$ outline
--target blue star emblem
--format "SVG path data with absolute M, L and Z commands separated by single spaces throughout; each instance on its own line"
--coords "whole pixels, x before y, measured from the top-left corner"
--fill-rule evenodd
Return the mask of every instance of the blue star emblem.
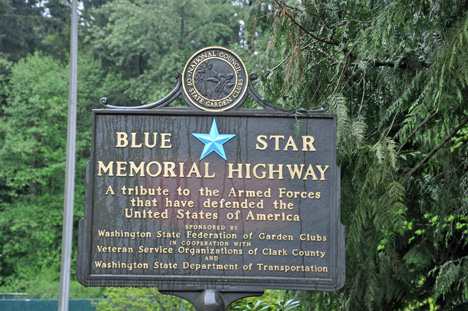
M 214 151 L 225 160 L 227 161 L 223 146 L 224 142 L 225 143 L 237 135 L 235 134 L 219 134 L 215 119 L 214 118 L 209 134 L 192 133 L 192 135 L 205 144 L 204 148 L 201 155 L 200 160 L 201 160 L 209 154 Z

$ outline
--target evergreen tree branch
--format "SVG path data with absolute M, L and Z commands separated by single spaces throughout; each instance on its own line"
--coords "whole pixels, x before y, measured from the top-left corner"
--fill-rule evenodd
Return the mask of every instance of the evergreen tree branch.
M 409 179 L 412 175 L 415 172 L 419 169 L 431 159 L 439 150 L 457 134 L 459 130 L 463 128 L 467 123 L 468 125 L 468 115 L 448 136 L 444 138 L 444 140 L 439 143 L 423 160 L 414 167 L 401 179 L 400 184 L 404 185 Z
M 263 76 L 265 78 L 266 78 L 274 71 L 283 65 L 287 60 L 293 56 L 295 52 L 293 51 L 288 55 L 279 63 L 274 67 L 271 69 L 267 70 Z M 315 41 L 309 44 L 308 44 L 300 49 L 300 51 L 302 51 L 310 47 L 318 42 L 319 41 Z
M 287 5 L 284 1 L 280 0 L 275 0 L 275 1 L 279 7 L 280 11 L 283 15 L 288 17 L 292 23 L 299 27 L 302 31 L 317 41 L 331 45 L 340 47 L 341 51 L 342 52 L 349 55 L 354 59 L 360 59 L 362 58 L 356 56 L 354 53 L 344 46 L 340 46 L 340 42 L 339 42 L 332 36 L 330 36 L 330 39 L 321 38 L 309 31 L 300 23 L 299 23 L 287 9 L 287 8 L 296 10 L 302 12 L 304 12 L 297 8 Z M 408 69 L 411 67 L 415 66 L 405 61 L 396 62 L 390 61 L 384 61 L 370 60 L 362 59 L 365 62 L 375 67 L 388 67 L 392 68 L 397 67 L 401 69 Z M 353 19 L 348 19 L 337 22 L 333 25 L 337 25 L 351 21 L 364 24 L 365 23 L 370 23 L 373 21 L 361 21 Z M 312 14 L 319 19 L 321 24 L 328 30 L 330 29 L 319 14 Z M 419 65 L 425 68 L 429 68 L 431 64 L 424 62 L 419 62 Z M 313 0 L 313 4 L 317 11 L 319 11 L 319 9 Z
M 291 57 L 293 53 L 290 53 L 290 54 L 274 67 L 266 72 L 263 76 L 265 78 L 266 78 L 274 71 L 280 67 Z
M 335 41 L 337 40 L 330 41 L 328 40 L 317 36 L 306 29 L 305 29 L 303 25 L 296 21 L 294 17 L 292 15 L 286 8 L 286 6 L 283 1 L 279 0 L 275 0 L 279 7 L 280 7 L 282 14 L 288 16 L 288 17 L 292 23 L 299 27 L 303 32 L 307 34 L 314 39 L 324 43 L 336 46 L 338 46 L 338 42 Z M 345 48 L 341 49 L 345 52 L 349 51 Z
M 362 93 L 361 100 L 358 113 L 358 115 L 357 113 L 358 119 L 361 114 L 362 110 L 364 106 L 364 101 L 366 90 L 366 71 L 364 71 L 363 74 L 363 80 Z
M 344 64 L 342 69 L 340 77 L 334 90 L 332 94 L 333 96 L 336 93 L 341 83 L 345 70 L 347 66 L 349 53 L 348 52 L 345 56 L 344 60 Z
M 328 30 L 330 30 L 330 28 L 326 25 L 324 21 L 320 15 L 321 14 L 316 14 L 315 16 L 319 19 L 322 25 Z M 317 11 L 318 13 L 319 11 L 319 9 L 318 8 L 315 0 L 312 1 L 312 2 L 314 6 Z
M 345 19 L 343 20 L 342 20 L 333 24 L 332 26 L 337 26 L 348 23 L 349 22 L 353 22 L 362 24 L 371 23 L 373 22 L 371 20 L 361 21 L 363 20 L 349 19 Z
M 434 112 L 429 114 L 416 128 L 407 138 L 400 146 L 397 150 L 397 153 L 399 153 L 406 144 L 417 132 L 423 125 L 437 113 L 435 110 Z
M 392 68 L 397 67 L 401 69 L 407 69 L 411 66 L 406 62 L 402 61 L 402 62 L 380 61 L 374 61 L 366 60 L 366 62 L 375 67 L 388 67 Z M 420 65 L 425 68 L 429 68 L 431 64 L 423 62 L 419 62 Z

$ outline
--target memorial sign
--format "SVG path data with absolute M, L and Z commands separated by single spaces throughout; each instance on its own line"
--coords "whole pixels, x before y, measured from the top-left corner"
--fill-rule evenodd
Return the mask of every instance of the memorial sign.
M 340 222 L 339 198 L 340 172 L 336 164 L 336 116 L 320 113 L 308 113 L 294 117 L 291 113 L 261 110 L 254 111 L 226 111 L 241 104 L 251 89 L 251 84 L 241 61 L 223 49 L 211 48 L 195 55 L 188 63 L 172 97 L 183 94 L 189 104 L 201 110 L 131 108 L 93 110 L 92 156 L 87 168 L 87 193 L 84 219 L 80 222 L 77 279 L 86 286 L 155 286 L 164 291 L 202 291 L 210 288 L 222 292 L 262 292 L 265 288 L 324 291 L 338 290 L 344 283 L 344 229 Z

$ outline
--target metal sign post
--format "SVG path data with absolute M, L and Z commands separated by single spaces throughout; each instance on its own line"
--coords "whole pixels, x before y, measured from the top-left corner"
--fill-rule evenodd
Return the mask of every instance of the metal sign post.
M 73 227 L 74 192 L 75 162 L 76 136 L 76 117 L 77 95 L 77 51 L 78 47 L 77 30 L 77 0 L 73 0 L 71 14 L 71 32 L 70 55 L 70 71 L 69 100 L 68 117 L 67 140 L 66 171 L 64 200 L 63 219 L 61 263 L 60 286 L 60 290 L 58 308 L 59 311 L 67 311 L 69 304 L 69 295 L 72 245 Z

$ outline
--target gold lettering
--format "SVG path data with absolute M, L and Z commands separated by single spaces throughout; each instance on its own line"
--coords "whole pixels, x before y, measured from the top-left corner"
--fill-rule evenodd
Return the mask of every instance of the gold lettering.
M 238 176 L 237 178 L 241 179 L 243 175 L 242 174 L 242 164 L 237 164 L 237 169 L 234 169 L 233 166 L 234 164 L 232 163 L 228 163 L 228 178 L 232 179 L 233 177 L 233 172 L 237 172 Z
M 316 176 L 312 165 L 309 165 L 309 166 L 306 173 L 305 174 L 303 178 L 303 180 L 307 180 L 308 176 L 312 176 L 312 180 L 318 180 Z
M 271 234 L 259 233 L 258 236 L 260 240 L 273 240 L 286 241 L 290 241 L 294 240 L 294 239 L 293 235 L 279 234 Z
M 296 214 L 288 214 L 284 212 L 280 213 L 268 214 L 259 213 L 255 214 L 251 211 L 249 211 L 246 217 L 246 221 L 269 221 L 280 222 L 278 221 L 287 222 L 300 222 L 300 216 Z
M 266 168 L 266 165 L 264 164 L 258 164 L 253 167 L 253 174 L 255 178 L 260 179 L 264 179 L 266 176 L 266 171 L 263 171 L 261 175 L 260 176 L 257 172 L 257 169 L 260 167 Z M 239 178 L 241 178 L 240 176 Z
M 258 137 L 257 135 L 257 140 L 256 149 L 259 150 L 266 150 L 268 146 L 267 142 L 263 139 L 265 139 L 268 137 L 265 135 L 259 135 Z M 259 142 L 262 145 L 261 147 L 259 144 Z
M 153 143 L 151 146 L 149 143 L 149 134 L 150 134 L 149 132 L 145 132 L 144 134 L 145 138 L 145 146 L 148 148 L 152 148 L 156 147 L 157 143 L 157 133 L 153 133 Z
M 134 176 L 139 173 L 140 175 L 140 177 L 144 177 L 144 166 L 145 162 L 141 162 L 139 166 L 137 167 L 133 161 L 130 161 L 130 172 L 129 176 Z
M 160 148 L 164 149 L 171 148 L 172 148 L 172 144 L 169 144 L 170 142 L 171 133 L 161 133 L 161 144 Z
M 284 135 L 270 135 L 270 140 L 273 139 L 274 139 L 275 143 L 275 147 L 274 149 L 275 151 L 280 150 L 279 145 L 279 139 L 283 139 L 284 141 Z
M 209 169 L 209 163 L 204 163 L 205 168 L 205 172 L 204 177 L 207 178 L 213 178 L 215 177 L 215 173 L 214 173 L 211 175 L 210 176 Z
M 124 132 L 116 132 L 117 138 L 117 142 L 116 147 L 118 148 L 122 148 L 127 146 L 128 144 L 128 134 Z
M 277 173 L 278 175 L 278 179 L 281 180 L 283 179 L 283 164 L 278 164 L 278 168 L 276 171 L 274 168 L 274 164 L 269 164 L 269 178 L 267 179 L 274 179 L 274 174 Z
M 109 185 L 107 191 L 106 190 L 105 195 L 108 195 L 109 193 L 110 192 L 113 196 L 115 194 L 113 190 L 111 185 Z
M 160 163 L 156 161 L 150 161 L 146 167 L 146 171 L 147 175 L 151 176 L 152 177 L 156 177 L 160 174 L 162 169 Z M 150 171 L 152 165 L 156 165 L 157 167 L 158 168 L 156 173 L 152 173 L 151 170 Z
M 288 168 L 291 178 L 292 179 L 299 178 L 297 179 L 301 178 L 302 174 L 302 169 L 303 171 L 304 164 L 300 164 L 298 168 L 298 165 L 296 164 L 295 163 L 292 170 L 292 164 L 287 164 L 286 167 Z M 299 168 L 300 166 L 300 170 Z
M 322 166 L 320 165 L 316 165 L 317 169 L 320 171 L 321 175 L 320 180 L 325 180 L 324 173 L 325 175 L 325 171 L 329 168 L 329 165 L 325 165 L 325 167 L 322 171 Z
M 177 176 L 174 171 L 175 166 L 176 166 L 174 162 L 163 162 L 164 166 L 164 172 L 163 177 L 177 177 Z M 170 176 L 169 174 L 170 172 Z
M 117 172 L 116 176 L 122 177 L 127 176 L 126 169 L 127 162 L 122 161 L 118 161 L 116 162 L 117 166 Z
M 142 147 L 142 143 L 141 143 L 137 145 L 135 144 L 136 138 L 136 133 L 133 133 L 132 131 L 131 135 L 131 139 L 132 143 L 131 144 L 131 148 L 140 148 Z
M 201 178 L 201 175 L 198 169 L 198 167 L 196 163 L 193 163 L 193 164 L 190 170 L 187 175 L 187 177 L 191 177 L 192 174 L 195 174 L 197 178 Z M 206 162 L 205 165 L 207 164 Z
M 291 147 L 292 147 L 292 151 L 298 151 L 298 149 L 292 136 L 289 136 L 289 138 L 283 150 L 286 151 L 288 151 L 288 148 Z
M 110 161 L 107 166 L 104 165 L 102 161 L 98 161 L 98 176 L 102 176 L 102 173 L 107 174 L 107 172 L 109 176 L 113 176 L 113 167 L 114 161 Z
M 313 146 L 314 140 L 315 140 L 313 136 L 302 136 L 303 142 L 303 146 L 302 151 L 316 151 L 315 147 Z

